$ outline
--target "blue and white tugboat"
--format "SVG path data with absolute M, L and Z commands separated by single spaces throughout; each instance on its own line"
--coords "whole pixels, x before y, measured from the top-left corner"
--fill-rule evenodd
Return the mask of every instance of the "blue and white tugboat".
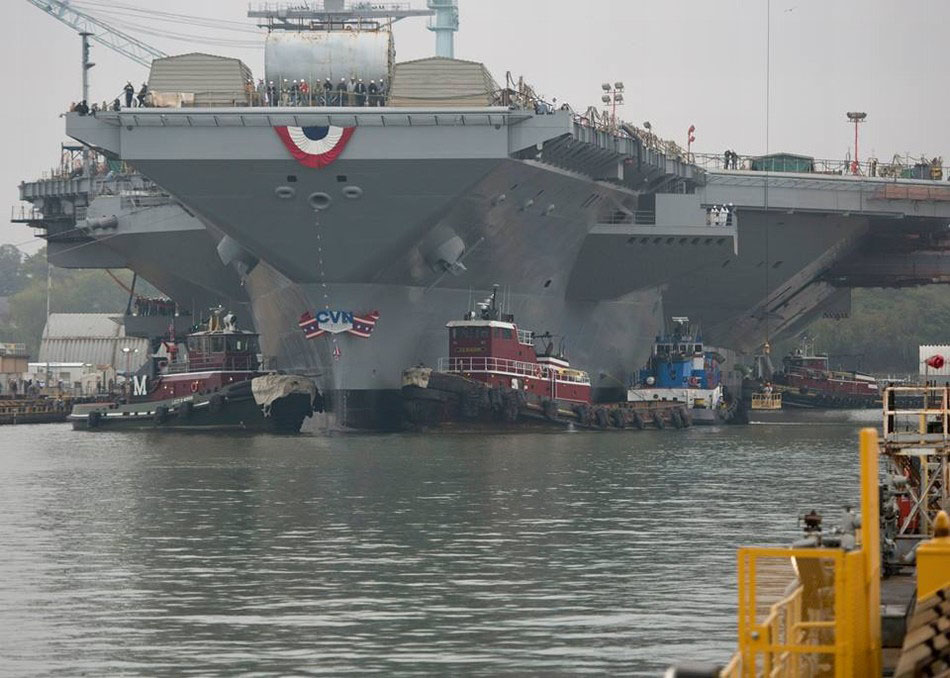
M 693 424 L 700 425 L 712 425 L 740 420 L 740 401 L 729 398 L 722 383 L 720 365 L 723 359 L 717 352 L 706 350 L 700 333 L 691 326 L 688 317 L 681 316 L 671 318 L 671 328 L 665 335 L 657 336 L 647 366 L 640 370 L 639 382 L 627 390 L 627 402 L 657 402 L 670 401 L 684 404 Z
M 76 430 L 173 429 L 238 430 L 284 433 L 298 433 L 305 419 L 317 411 L 322 411 L 322 400 L 313 381 L 307 377 L 267 372 L 261 369 L 257 333 L 237 329 L 235 315 L 215 309 L 206 329 L 187 335 L 185 357 L 173 338 L 165 343 L 166 354 L 153 360 L 153 374 L 132 375 L 122 396 L 112 401 L 75 405 L 68 419 Z

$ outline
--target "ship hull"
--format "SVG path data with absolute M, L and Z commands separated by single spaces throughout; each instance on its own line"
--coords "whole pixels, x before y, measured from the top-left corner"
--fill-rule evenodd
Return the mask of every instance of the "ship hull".
M 248 380 L 224 387 L 212 393 L 202 393 L 184 397 L 126 403 L 95 403 L 76 405 L 68 418 L 74 430 L 97 431 L 136 430 L 153 430 L 240 431 L 293 434 L 299 432 L 305 419 L 313 414 L 313 395 L 308 391 L 291 392 L 273 400 L 265 407 L 260 404 L 252 391 L 252 382 Z
M 458 318 L 488 291 L 480 290 L 373 284 L 296 285 L 262 262 L 248 278 L 247 287 L 264 354 L 274 358 L 273 368 L 314 377 L 324 398 L 329 417 L 322 420 L 326 427 L 395 430 L 402 427 L 401 370 L 414 365 L 434 366 L 449 351 L 445 323 Z M 645 359 L 663 316 L 658 290 L 645 290 L 614 301 L 573 301 L 559 294 L 533 294 L 513 289 L 504 295 L 506 312 L 514 313 L 524 327 L 563 336 L 573 363 L 591 373 L 594 387 L 611 387 L 626 382 Z M 368 339 L 347 333 L 322 335 L 308 340 L 298 323 L 301 312 L 328 308 L 348 310 L 357 314 L 379 311 L 379 320 Z M 498 279 L 513 280 L 499 269 Z

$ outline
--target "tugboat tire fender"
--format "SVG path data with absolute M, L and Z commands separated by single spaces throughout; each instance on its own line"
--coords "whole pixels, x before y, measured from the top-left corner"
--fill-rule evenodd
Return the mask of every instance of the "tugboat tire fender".
M 684 427 L 684 423 L 681 417 L 680 409 L 673 409 L 670 413 L 671 421 L 675 429 L 680 429 Z
M 553 421 L 557 419 L 558 412 L 558 408 L 556 403 L 552 400 L 545 400 L 542 404 L 542 410 L 546 419 Z
M 587 425 L 589 421 L 590 413 L 590 408 L 586 405 L 575 405 L 573 408 L 574 412 L 577 417 L 579 423 L 583 425 Z
M 162 424 L 166 421 L 168 414 L 168 409 L 165 405 L 160 405 L 156 407 L 153 417 L 156 424 Z
M 678 412 L 684 428 L 689 428 L 692 424 L 691 417 L 685 408 L 679 408 Z
M 625 428 L 626 423 L 623 410 L 619 408 L 615 408 L 610 411 L 611 422 L 616 428 L 621 429 Z
M 653 422 L 657 429 L 661 430 L 665 428 L 665 423 L 663 419 L 661 414 L 657 411 L 655 411 L 652 418 Z
M 193 409 L 193 403 L 189 401 L 188 402 L 184 402 L 179 405 L 177 413 L 178 417 L 184 420 L 190 419 Z
M 212 413 L 219 413 L 223 410 L 225 402 L 223 398 L 220 394 L 214 394 L 209 400 L 209 408 Z
M 88 428 L 92 429 L 96 428 L 100 425 L 101 421 L 101 416 L 100 412 L 96 411 L 91 411 L 87 416 L 87 422 Z
M 645 426 L 645 423 L 640 413 L 634 410 L 632 413 L 633 421 L 634 426 L 639 430 L 643 430 Z
M 595 413 L 595 417 L 598 427 L 602 429 L 606 429 L 609 423 L 607 411 L 601 407 L 596 409 Z
M 492 388 L 489 392 L 489 396 L 491 407 L 494 411 L 498 412 L 502 410 L 504 406 L 504 396 L 501 390 L 497 388 Z

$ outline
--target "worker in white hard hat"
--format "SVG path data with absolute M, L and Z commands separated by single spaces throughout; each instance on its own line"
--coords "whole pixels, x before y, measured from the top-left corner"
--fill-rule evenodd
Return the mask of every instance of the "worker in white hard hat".
M 356 105 L 362 107 L 366 105 L 366 98 L 367 90 L 366 86 L 361 78 L 359 78 L 354 88 L 354 91 L 356 95 Z
M 367 88 L 369 105 L 372 106 L 379 106 L 378 98 L 379 100 L 378 94 L 379 90 L 374 79 L 371 79 L 369 84 Z
M 346 105 L 348 89 L 346 79 L 341 77 L 339 84 L 337 86 L 337 92 L 338 100 L 337 105 L 342 106 Z

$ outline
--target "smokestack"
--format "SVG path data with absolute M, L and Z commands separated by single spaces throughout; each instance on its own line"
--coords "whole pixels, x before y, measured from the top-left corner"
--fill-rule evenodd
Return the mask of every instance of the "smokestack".
M 428 28 L 436 34 L 436 57 L 454 58 L 454 34 L 458 29 L 458 0 L 427 0 L 427 7 L 436 12 L 429 20 Z

